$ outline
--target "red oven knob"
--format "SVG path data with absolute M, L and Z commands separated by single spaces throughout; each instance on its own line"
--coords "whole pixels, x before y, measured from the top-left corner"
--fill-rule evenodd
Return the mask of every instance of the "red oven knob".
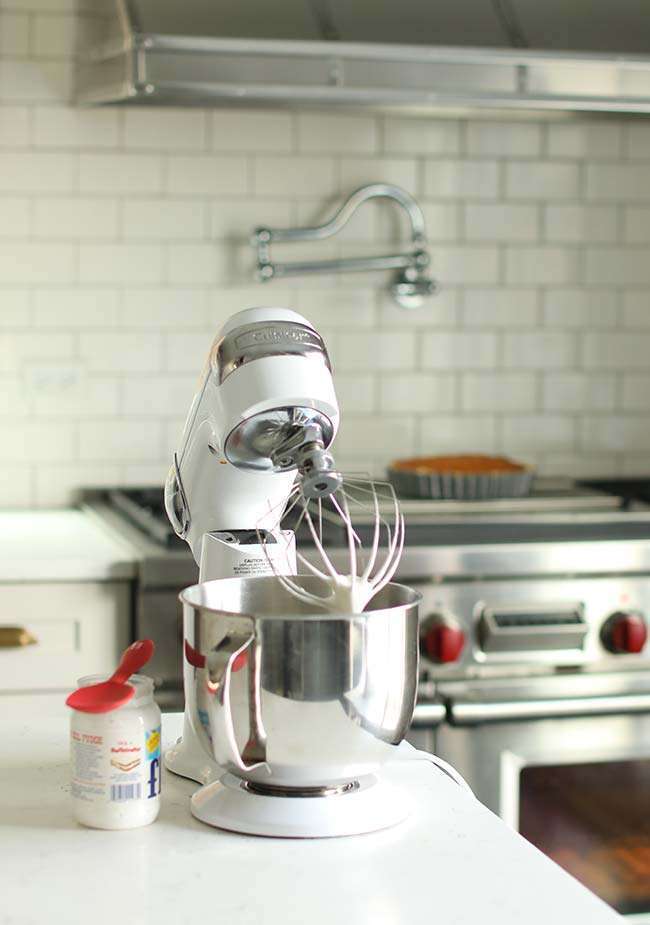
M 433 661 L 439 663 L 451 663 L 459 659 L 465 644 L 466 638 L 464 631 L 455 621 L 446 616 L 435 614 L 426 619 L 423 624 L 421 636 L 422 647 L 425 654 Z
M 646 644 L 647 636 L 647 629 L 644 617 L 640 613 L 619 611 L 613 614 L 608 618 L 603 626 L 602 637 L 603 643 L 608 650 L 616 654 L 640 653 Z

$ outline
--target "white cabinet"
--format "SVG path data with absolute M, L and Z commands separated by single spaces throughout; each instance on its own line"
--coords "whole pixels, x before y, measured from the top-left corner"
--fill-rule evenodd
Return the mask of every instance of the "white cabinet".
M 79 676 L 86 674 L 112 673 L 120 654 L 129 642 L 131 619 L 131 584 L 127 581 L 73 581 L 38 583 L 0 583 L 0 692 L 71 690 Z M 36 641 L 32 644 L 21 645 L 15 634 L 9 633 L 7 627 L 22 628 Z

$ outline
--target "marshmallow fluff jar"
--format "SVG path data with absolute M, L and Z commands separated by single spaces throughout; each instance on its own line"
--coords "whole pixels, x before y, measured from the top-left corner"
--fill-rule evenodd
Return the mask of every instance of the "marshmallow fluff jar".
M 129 702 L 112 711 L 104 713 L 87 713 L 72 709 L 70 722 L 71 792 L 74 818 L 85 826 L 106 829 L 125 829 L 148 825 L 156 819 L 160 806 L 161 774 L 161 713 L 153 698 L 153 681 L 148 677 L 135 674 L 127 682 L 135 687 L 135 694 Z M 79 679 L 78 686 L 83 687 L 106 680 L 104 676 L 90 676 Z

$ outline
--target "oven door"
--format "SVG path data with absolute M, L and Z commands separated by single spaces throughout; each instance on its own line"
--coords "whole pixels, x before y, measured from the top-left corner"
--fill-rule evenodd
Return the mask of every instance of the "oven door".
M 478 798 L 541 850 L 619 912 L 636 922 L 650 922 L 650 678 L 638 677 L 624 682 L 599 679 L 602 691 L 594 696 L 549 696 L 542 681 L 536 693 L 528 684 L 526 697 L 518 697 L 517 689 L 491 691 L 481 699 L 473 691 L 468 697 L 447 698 L 447 722 L 432 731 L 436 754 L 453 764 L 467 780 Z

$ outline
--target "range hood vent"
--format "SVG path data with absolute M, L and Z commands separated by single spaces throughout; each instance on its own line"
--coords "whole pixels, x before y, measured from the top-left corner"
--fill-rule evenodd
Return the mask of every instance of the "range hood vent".
M 631 112 L 650 113 L 650 4 L 642 0 L 406 0 L 242 0 L 82 0 L 83 44 L 77 71 L 77 100 L 82 103 L 154 103 L 180 105 L 364 106 L 425 112 L 473 107 L 500 109 Z

